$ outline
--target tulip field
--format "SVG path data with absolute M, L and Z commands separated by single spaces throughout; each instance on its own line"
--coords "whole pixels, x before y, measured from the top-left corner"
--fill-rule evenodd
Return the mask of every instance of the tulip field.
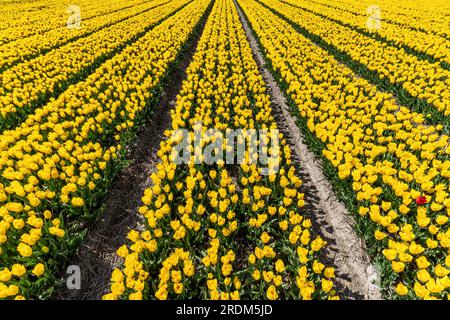
M 2 0 L 0 12 L 0 300 L 72 299 L 137 300 L 211 299 L 216 300 L 303 300 L 386 299 L 391 300 L 450 299 L 450 4 L 447 0 L 104 0 Z M 75 265 L 81 274 L 81 286 L 70 289 L 67 268 Z M 133 155 L 137 150 L 145 150 L 148 159 Z M 137 161 L 145 169 L 130 170 Z M 113 200 L 120 185 L 121 200 Z

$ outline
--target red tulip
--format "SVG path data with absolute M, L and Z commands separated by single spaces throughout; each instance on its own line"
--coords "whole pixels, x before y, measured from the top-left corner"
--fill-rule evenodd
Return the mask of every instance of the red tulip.
M 417 205 L 423 205 L 427 203 L 426 197 L 422 196 L 419 196 L 416 200 Z

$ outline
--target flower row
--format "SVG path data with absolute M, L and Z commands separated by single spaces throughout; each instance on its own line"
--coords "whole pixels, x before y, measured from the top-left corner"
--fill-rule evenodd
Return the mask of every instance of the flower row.
M 4 18 L 0 23 L 0 45 L 27 37 L 48 32 L 49 31 L 63 27 L 67 27 L 70 15 L 77 14 L 69 9 L 70 3 L 55 2 L 54 0 L 47 0 L 36 2 L 25 2 L 18 4 L 17 2 L 10 4 L 4 4 L 0 10 L 1 13 Z M 82 20 L 89 20 L 100 16 L 104 16 L 116 12 L 154 0 L 141 0 L 119 1 L 104 0 L 93 2 L 89 0 L 80 0 L 71 5 L 79 7 Z
M 368 15 L 365 10 L 358 15 L 348 11 L 329 7 L 324 5 L 310 2 L 302 3 L 292 0 L 282 0 L 287 3 L 297 8 L 305 9 L 312 12 L 332 19 L 359 31 L 370 31 L 374 38 L 378 35 L 390 42 L 394 43 L 400 47 L 405 46 L 415 50 L 420 53 L 424 53 L 434 58 L 438 61 L 443 62 L 450 63 L 450 39 L 433 34 L 415 30 L 382 20 L 383 8 L 375 9 Z
M 446 116 L 450 114 L 450 71 L 442 68 L 439 63 L 431 63 L 426 60 L 422 60 L 413 55 L 407 53 L 402 49 L 391 46 L 364 35 L 347 27 L 340 25 L 329 20 L 308 12 L 299 10 L 277 0 L 262 0 L 261 2 L 277 11 L 293 22 L 337 49 L 346 54 L 352 59 L 362 64 L 375 73 L 382 79 L 386 79 L 393 85 L 398 85 L 414 97 L 420 99 L 432 106 Z M 442 117 L 441 121 L 446 122 L 445 117 Z
M 421 31 L 427 34 L 435 35 L 449 39 L 450 37 L 450 28 L 446 20 L 446 15 L 444 7 L 446 6 L 445 0 L 433 0 L 425 2 L 409 2 L 404 6 L 395 1 L 384 1 L 381 5 L 369 0 L 362 1 L 350 0 L 334 1 L 332 4 L 324 0 L 314 0 L 315 3 L 324 5 L 341 11 L 342 10 L 357 15 L 363 16 L 367 19 L 371 15 L 375 13 L 372 8 L 378 6 L 381 16 L 381 26 L 385 23 L 398 25 L 411 30 Z

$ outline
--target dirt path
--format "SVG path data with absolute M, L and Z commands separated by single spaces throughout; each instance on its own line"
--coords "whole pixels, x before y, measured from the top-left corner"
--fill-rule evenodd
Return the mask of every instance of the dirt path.
M 104 203 L 105 208 L 102 215 L 89 229 L 85 239 L 78 249 L 74 257 L 66 264 L 79 266 L 81 271 L 81 290 L 69 290 L 64 285 L 54 298 L 58 299 L 81 300 L 91 300 L 100 299 L 107 292 L 112 271 L 122 263 L 122 259 L 115 254 L 116 250 L 125 243 L 128 232 L 132 229 L 143 229 L 143 220 L 137 209 L 142 205 L 141 198 L 145 189 L 151 186 L 150 174 L 156 171 L 156 167 L 159 162 L 157 155 L 161 141 L 166 138 L 163 133 L 171 124 L 170 112 L 176 102 L 176 96 L 181 88 L 182 82 L 186 77 L 186 68 L 190 63 L 206 21 L 206 17 L 196 32 L 194 38 L 182 54 L 178 65 L 170 75 L 158 102 L 155 106 L 155 112 L 138 131 L 137 137 L 133 144 L 127 147 L 129 154 L 127 158 L 131 162 L 119 175 L 115 180 Z M 208 16 L 212 6 L 210 6 L 206 14 Z
M 366 252 L 364 243 L 357 235 L 353 228 L 355 223 L 342 203 L 338 201 L 328 181 L 322 171 L 321 164 L 307 147 L 302 134 L 296 124 L 294 117 L 290 114 L 288 105 L 284 96 L 271 73 L 268 69 L 258 44 L 239 6 L 237 6 L 238 12 L 260 70 L 266 83 L 270 94 L 275 117 L 279 127 L 289 142 L 294 158 L 298 165 L 299 174 L 304 183 L 301 190 L 305 195 L 305 200 L 313 214 L 319 231 L 328 242 L 327 250 L 325 256 L 336 269 L 336 283 L 339 295 L 345 299 L 381 299 L 380 288 L 375 284 L 379 281 L 377 273 Z

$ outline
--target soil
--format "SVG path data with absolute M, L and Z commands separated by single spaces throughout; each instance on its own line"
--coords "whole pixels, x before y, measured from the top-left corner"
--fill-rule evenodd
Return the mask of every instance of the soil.
M 294 117 L 290 114 L 288 105 L 285 98 L 276 81 L 267 67 L 265 61 L 258 44 L 241 9 L 237 6 L 238 12 L 260 70 L 266 83 L 271 99 L 274 114 L 280 130 L 287 139 L 292 151 L 293 157 L 300 171 L 299 175 L 303 181 L 302 191 L 305 195 L 305 201 L 313 215 L 318 230 L 327 242 L 325 257 L 336 269 L 336 277 L 335 282 L 339 296 L 344 299 L 381 299 L 380 289 L 377 285 L 379 278 L 375 268 L 371 263 L 366 251 L 364 242 L 359 238 L 354 230 L 355 223 L 344 205 L 339 201 L 334 193 L 331 185 L 322 171 L 321 163 L 307 147 L 304 137 L 297 125 Z

